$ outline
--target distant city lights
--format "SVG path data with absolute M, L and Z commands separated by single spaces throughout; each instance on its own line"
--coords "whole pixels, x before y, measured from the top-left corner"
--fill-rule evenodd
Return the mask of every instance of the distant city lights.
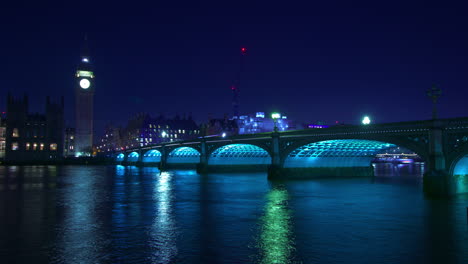
M 281 118 L 281 114 L 276 112 L 275 112 L 271 114 L 271 118 L 275 120 Z

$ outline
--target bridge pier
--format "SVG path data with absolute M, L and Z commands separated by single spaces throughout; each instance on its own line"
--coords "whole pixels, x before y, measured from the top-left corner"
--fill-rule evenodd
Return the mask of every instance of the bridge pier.
M 161 159 L 158 165 L 157 165 L 159 170 L 162 171 L 167 169 L 167 158 L 168 154 L 165 145 L 163 145 L 160 150 L 161 154 Z
M 281 164 L 279 141 L 279 137 L 280 137 L 279 133 L 276 131 L 272 133 L 272 154 L 271 152 L 272 163 L 268 168 L 268 179 L 277 179 L 281 178 L 284 173 Z
M 445 155 L 443 149 L 443 123 L 439 120 L 432 120 L 432 123 L 429 134 L 429 151 L 428 170 L 424 174 L 423 183 L 423 187 L 424 193 L 428 196 L 441 197 L 448 196 L 452 193 L 449 185 L 450 178 L 449 174 L 446 169 L 445 162 Z
M 197 173 L 206 173 L 208 170 L 208 159 L 207 152 L 206 141 L 203 137 L 200 143 L 200 163 L 197 164 L 196 169 Z

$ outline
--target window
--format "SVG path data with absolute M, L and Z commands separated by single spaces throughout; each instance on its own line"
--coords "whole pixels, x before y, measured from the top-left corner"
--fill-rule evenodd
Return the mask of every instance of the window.
M 26 143 L 26 150 L 30 150 L 30 143 Z
M 13 151 L 18 150 L 18 143 L 16 142 L 12 142 L 11 148 Z
M 44 144 L 42 143 L 40 143 L 40 149 L 41 151 L 44 150 Z
M 13 137 L 19 137 L 19 135 L 18 128 L 13 128 L 12 138 Z
M 56 151 L 57 149 L 57 144 L 55 143 L 51 143 L 50 146 L 50 150 L 52 151 Z

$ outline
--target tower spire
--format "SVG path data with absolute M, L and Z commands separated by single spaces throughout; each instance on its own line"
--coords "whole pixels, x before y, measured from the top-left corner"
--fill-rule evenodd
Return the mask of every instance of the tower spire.
M 88 35 L 86 32 L 84 35 L 84 39 L 82 48 L 81 53 L 81 58 L 83 62 L 89 62 L 89 58 L 90 56 L 89 52 L 88 39 Z

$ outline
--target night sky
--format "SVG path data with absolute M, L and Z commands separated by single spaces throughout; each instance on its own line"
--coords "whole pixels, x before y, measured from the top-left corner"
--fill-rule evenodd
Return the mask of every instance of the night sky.
M 445 93 L 440 99 L 440 117 L 468 116 L 466 103 L 468 94 L 468 17 L 465 6 L 438 1 L 433 4 L 421 1 L 375 1 L 369 2 L 347 1 L 263 1 L 222 1 L 198 3 L 194 1 L 153 1 L 148 5 L 126 0 L 125 5 L 115 3 L 97 4 L 93 2 L 73 1 L 58 5 L 36 1 L 37 3 L 2 4 L 0 11 L 0 45 L 2 62 L 0 66 L 0 109 L 4 112 L 6 95 L 9 90 L 18 96 L 29 93 L 32 111 L 43 111 L 46 94 L 54 97 L 65 96 L 67 125 L 73 126 L 74 75 L 78 62 L 84 34 L 88 34 L 89 44 L 96 77 L 95 111 L 96 133 L 101 135 L 103 126 L 110 122 L 121 125 L 138 112 L 147 112 L 155 116 L 161 113 L 171 116 L 192 112 L 198 122 L 206 121 L 209 113 L 218 117 L 232 113 L 230 86 L 239 68 L 239 49 L 244 46 L 248 49 L 240 90 L 240 112 L 245 113 L 278 111 L 299 122 L 358 123 L 364 114 L 370 115 L 375 123 L 427 119 L 431 118 L 431 103 L 424 92 L 435 83 Z

